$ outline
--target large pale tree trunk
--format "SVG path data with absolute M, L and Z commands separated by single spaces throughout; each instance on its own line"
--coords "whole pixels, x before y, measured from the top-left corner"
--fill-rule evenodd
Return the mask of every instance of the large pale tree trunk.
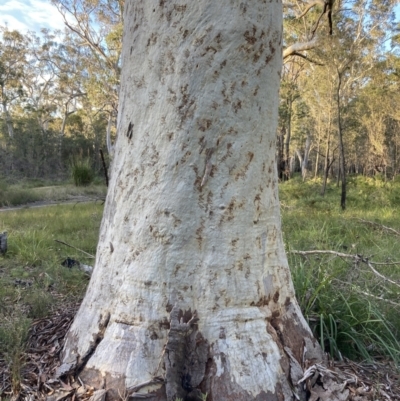
M 296 301 L 282 241 L 275 159 L 275 137 L 278 114 L 278 96 L 282 54 L 282 13 L 280 1 L 248 0 L 199 0 L 190 4 L 165 1 L 126 1 L 122 78 L 116 148 L 94 270 L 85 298 L 67 337 L 60 374 L 76 369 L 84 381 L 111 389 L 108 393 L 110 399 L 124 393 L 124 389 L 143 393 L 154 392 L 153 400 L 198 399 L 197 394 L 207 393 L 210 401 L 293 400 L 293 390 L 302 392 L 295 384 L 300 377 L 303 360 L 321 356 Z M 154 383 L 139 388 L 143 382 Z

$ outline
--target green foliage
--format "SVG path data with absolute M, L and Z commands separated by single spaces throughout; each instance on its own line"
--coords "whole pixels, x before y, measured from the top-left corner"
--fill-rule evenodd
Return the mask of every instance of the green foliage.
M 356 263 L 351 259 L 343 259 L 330 254 L 309 255 L 305 258 L 289 252 L 293 250 L 328 250 L 348 254 L 358 254 L 383 264 L 376 267 L 382 275 L 399 282 L 400 276 L 400 265 L 391 265 L 390 261 L 400 261 L 400 250 L 398 246 L 398 237 L 383 228 L 382 226 L 391 227 L 400 231 L 400 219 L 397 212 L 400 183 L 388 182 L 378 179 L 355 177 L 350 180 L 349 187 L 348 210 L 342 212 L 338 206 L 339 188 L 330 187 L 323 198 L 319 194 L 321 182 L 317 181 L 304 183 L 297 178 L 281 184 L 280 191 L 283 208 L 283 231 L 298 301 L 305 316 L 324 349 L 336 358 L 346 357 L 368 359 L 383 355 L 392 359 L 400 365 L 400 341 L 399 288 L 374 274 L 367 264 Z M 365 220 L 378 224 L 367 224 Z
M 71 176 L 76 186 L 86 186 L 92 183 L 94 179 L 94 173 L 89 159 L 87 158 L 82 159 L 78 158 L 73 158 L 70 165 Z

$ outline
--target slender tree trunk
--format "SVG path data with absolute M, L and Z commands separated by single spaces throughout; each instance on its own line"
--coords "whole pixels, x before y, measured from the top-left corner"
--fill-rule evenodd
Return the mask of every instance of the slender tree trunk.
M 311 147 L 311 133 L 309 132 L 308 131 L 307 136 L 304 151 L 304 156 L 303 160 L 301 164 L 301 169 L 303 182 L 306 178 L 307 177 L 308 169 L 309 156 Z
M 75 110 L 73 111 L 68 111 L 68 105 L 66 105 L 59 134 L 58 139 L 58 148 L 59 166 L 62 167 L 62 163 L 63 139 L 65 134 L 65 130 L 67 122 L 69 116 L 75 112 Z
M 332 124 L 332 87 L 331 85 L 330 99 L 329 110 L 328 119 L 327 140 L 326 138 L 325 160 L 324 162 L 323 181 L 321 192 L 321 196 L 324 196 L 326 191 L 327 182 L 329 174 L 329 171 L 332 163 L 330 159 L 331 134 Z
M 281 129 L 280 133 L 277 137 L 277 162 L 278 176 L 280 180 L 284 180 L 285 176 L 285 164 L 286 166 L 284 155 L 284 144 L 285 132 L 285 128 L 284 125 Z
M 343 137 L 342 119 L 341 110 L 341 97 L 340 99 L 341 91 L 341 73 L 338 73 L 337 98 L 336 99 L 337 103 L 338 123 L 338 128 L 339 150 L 340 154 L 339 161 L 339 168 L 341 183 L 341 199 L 340 204 L 343 211 L 346 207 L 346 177 L 345 164 L 346 166 L 345 159 Z
M 110 157 L 112 158 L 114 151 L 114 147 L 111 140 L 111 131 L 113 119 L 112 112 L 110 112 L 108 118 L 107 126 L 106 131 L 106 140 L 107 150 Z
M 315 164 L 314 175 L 314 179 L 317 178 L 319 169 L 319 159 L 320 155 L 321 139 L 321 122 L 319 117 L 318 126 L 318 136 L 317 147 Z
M 289 102 L 288 109 L 289 110 L 287 128 L 285 142 L 285 165 L 286 179 L 289 180 L 291 175 L 290 160 L 290 149 L 291 131 L 291 127 L 292 107 L 292 103 L 293 105 L 292 99 L 290 94 L 288 101 Z
M 188 6 L 170 2 L 147 0 L 126 3 L 122 62 L 123 66 L 116 146 L 109 189 L 101 228 L 95 268 L 84 300 L 66 339 L 59 375 L 75 369 L 84 382 L 108 389 L 108 398 L 113 399 L 143 382 L 149 382 L 138 391 L 152 394 L 154 400 L 195 399 L 206 392 L 210 401 L 263 401 L 294 400 L 293 390 L 305 398 L 304 390 L 297 385 L 305 359 L 321 358 L 321 352 L 298 308 L 285 254 L 281 233 L 275 152 L 282 50 L 282 3 L 251 0 L 234 3 L 229 0 L 199 0 Z
M 37 120 L 37 121 L 41 131 L 43 140 L 43 144 L 41 154 L 41 166 L 38 166 L 40 172 L 40 168 L 42 165 L 45 171 L 45 174 L 48 174 L 49 167 L 48 162 L 48 145 L 49 147 L 48 140 L 48 133 L 46 128 L 45 121 L 44 123 L 38 115 Z

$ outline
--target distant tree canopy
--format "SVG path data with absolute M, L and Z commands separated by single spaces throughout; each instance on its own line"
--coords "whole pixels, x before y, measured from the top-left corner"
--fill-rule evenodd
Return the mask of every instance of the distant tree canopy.
M 89 158 L 94 169 L 100 168 L 99 149 L 107 147 L 111 150 L 111 140 L 115 133 L 119 85 L 123 1 L 81 1 L 53 1 L 67 22 L 64 30 L 52 32 L 44 29 L 37 33 L 31 32 L 25 34 L 10 30 L 5 26 L 0 27 L 0 96 L 1 102 L 0 139 L 0 161 L 1 175 L 17 177 L 64 177 L 72 158 Z
M 320 176 L 323 180 L 321 191 L 323 195 L 329 176 L 342 183 L 342 208 L 345 208 L 346 174 L 380 175 L 387 180 L 399 174 L 400 116 L 397 105 L 400 99 L 399 83 L 400 53 L 399 23 L 395 17 L 394 8 L 399 0 L 345 0 L 333 2 L 325 0 L 284 2 L 286 7 L 284 35 L 286 44 L 281 92 L 280 123 L 277 142 L 278 166 L 281 179 L 288 179 L 297 171 L 301 172 L 303 179 Z M 331 15 L 325 20 L 328 8 Z
M 395 19 L 394 8 L 399 0 L 342 0 L 284 1 L 285 19 L 284 42 L 284 66 L 282 74 L 280 121 L 277 137 L 278 168 L 281 179 L 289 179 L 296 171 L 301 172 L 304 179 L 320 176 L 324 182 L 320 192 L 324 193 L 328 179 L 344 180 L 346 174 L 380 175 L 389 179 L 397 175 L 400 168 L 400 116 L 398 108 L 400 93 L 400 23 Z M 0 27 L 0 91 L 1 104 L 0 135 L 0 166 L 2 174 L 22 176 L 64 176 L 70 157 L 89 157 L 95 169 L 100 168 L 99 149 L 105 147 L 112 156 L 112 139 L 115 135 L 118 101 L 124 1 L 90 0 L 51 0 L 62 15 L 66 25 L 63 31 L 47 31 L 25 34 Z

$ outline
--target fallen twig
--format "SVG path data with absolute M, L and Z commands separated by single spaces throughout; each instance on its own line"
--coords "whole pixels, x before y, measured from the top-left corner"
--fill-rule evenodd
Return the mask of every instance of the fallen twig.
M 62 244 L 72 248 L 81 252 L 85 254 L 89 257 L 91 258 L 95 258 L 95 256 L 88 253 L 82 250 L 71 245 L 66 243 L 63 241 L 55 239 L 54 241 Z
M 366 291 L 363 291 L 357 287 L 352 286 L 352 290 L 360 294 L 362 294 L 369 297 L 383 301 L 393 305 L 397 307 L 400 307 L 400 303 L 397 303 L 391 300 L 378 296 L 372 294 Z M 345 282 L 336 278 L 337 279 L 333 279 L 337 282 L 344 285 L 345 285 L 349 284 Z
M 355 289 L 355 291 L 361 294 L 365 295 L 369 297 L 383 301 L 395 306 L 400 307 L 400 304 L 390 300 L 368 293 L 370 292 L 365 292 L 358 289 Z
M 374 222 L 362 219 L 356 219 L 366 224 L 370 224 L 371 225 L 380 227 L 385 230 L 389 231 L 399 236 L 400 236 L 400 232 L 390 227 L 385 226 L 379 223 Z
M 304 256 L 315 254 L 330 254 L 335 255 L 339 257 L 351 259 L 355 260 L 357 262 L 362 262 L 366 264 L 373 272 L 376 275 L 382 279 L 400 288 L 400 284 L 388 278 L 377 271 L 372 265 L 376 263 L 370 261 L 369 259 L 358 254 L 347 254 L 330 250 L 322 250 L 302 251 L 292 250 L 291 253 L 298 254 Z

